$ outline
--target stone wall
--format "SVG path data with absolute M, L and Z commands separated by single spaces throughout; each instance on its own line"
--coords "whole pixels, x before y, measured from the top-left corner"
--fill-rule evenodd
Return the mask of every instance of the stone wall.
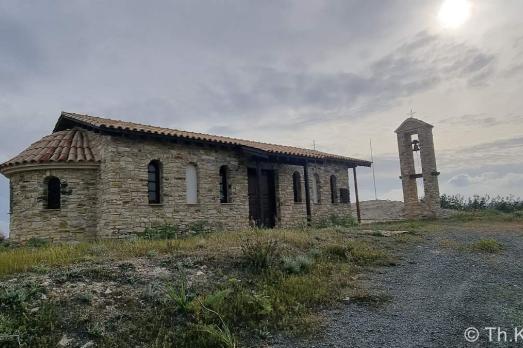
M 303 166 L 285 165 L 276 165 L 276 202 L 278 218 L 277 226 L 282 227 L 302 226 L 307 224 L 307 220 L 305 198 L 304 175 Z M 293 173 L 296 171 L 300 173 L 301 183 L 302 202 L 294 202 L 293 177 Z
M 400 201 L 380 200 L 370 200 L 368 201 L 360 201 L 361 218 L 363 222 L 388 221 L 392 221 L 401 220 L 405 218 L 404 203 Z M 353 216 L 356 218 L 356 204 L 352 203 Z
M 141 233 L 148 227 L 173 225 L 183 230 L 189 230 L 197 224 L 202 224 L 213 229 L 241 229 L 249 226 L 248 181 L 247 169 L 249 164 L 241 154 L 230 149 L 179 143 L 132 139 L 125 137 L 94 134 L 88 133 L 97 147 L 102 162 L 85 167 L 66 163 L 53 165 L 46 170 L 44 165 L 25 171 L 18 170 L 10 175 L 13 188 L 13 213 L 11 217 L 11 238 L 20 242 L 34 237 L 49 238 L 54 241 L 81 240 L 100 238 L 124 238 L 132 234 Z M 306 214 L 304 172 L 302 166 L 266 163 L 275 173 L 277 220 L 277 227 L 303 226 L 307 223 Z M 339 199 L 339 188 L 349 188 L 347 168 L 341 165 L 325 164 L 310 164 L 309 172 L 312 218 L 317 221 L 333 215 L 351 216 L 350 204 L 331 203 L 330 192 L 330 176 L 334 174 L 337 178 Z M 148 165 L 153 159 L 161 162 L 161 204 L 148 204 Z M 45 210 L 45 190 L 44 179 L 49 176 L 57 176 L 62 182 L 62 204 L 59 210 Z M 186 200 L 186 167 L 190 164 L 196 165 L 198 178 L 198 204 L 188 204 Z M 230 189 L 230 203 L 220 203 L 220 168 L 223 164 L 228 167 L 228 181 Z M 302 202 L 294 203 L 292 175 L 296 171 L 300 172 L 301 182 Z M 312 203 L 312 188 L 315 172 L 320 176 L 320 203 Z
M 164 225 L 175 225 L 183 229 L 190 228 L 192 224 L 199 223 L 209 224 L 213 227 L 236 229 L 249 226 L 248 187 L 247 166 L 240 155 L 233 151 L 193 145 L 148 141 L 139 141 L 118 137 L 105 136 L 103 143 L 99 204 L 100 214 L 98 225 L 99 237 L 119 237 L 142 232 L 148 227 Z M 278 218 L 277 227 L 298 226 L 306 223 L 305 189 L 303 170 L 302 166 L 281 165 L 273 164 L 276 175 L 276 201 Z M 333 215 L 351 216 L 350 204 L 331 203 L 329 178 L 333 173 L 338 179 L 338 198 L 340 188 L 348 188 L 348 175 L 347 168 L 337 165 L 311 165 L 309 177 L 311 190 L 314 173 L 319 173 L 321 182 L 321 203 L 312 205 L 313 220 L 319 220 Z M 152 159 L 162 162 L 162 203 L 157 205 L 149 205 L 147 195 L 147 165 Z M 185 168 L 190 164 L 196 164 L 198 171 L 198 204 L 186 204 Z M 219 199 L 219 169 L 223 164 L 228 166 L 231 191 L 231 202 L 223 204 Z M 303 203 L 295 203 L 293 197 L 292 173 L 298 171 L 301 177 Z
M 320 178 L 320 200 L 318 204 L 312 203 L 312 218 L 314 222 L 324 219 L 332 215 L 343 217 L 351 217 L 351 205 L 347 203 L 340 203 L 340 189 L 345 188 L 350 191 L 348 168 L 346 166 L 329 164 L 330 165 L 311 165 L 309 171 L 309 182 L 310 190 L 312 190 L 312 181 L 316 172 Z M 335 175 L 337 179 L 337 203 L 332 203 L 331 198 L 330 179 L 331 175 Z
M 10 239 L 17 242 L 22 242 L 34 238 L 41 238 L 53 241 L 73 241 L 90 240 L 95 238 L 97 225 L 97 216 L 98 170 L 94 169 L 62 168 L 47 169 L 41 168 L 12 174 L 10 178 L 12 187 L 12 210 L 10 226 Z M 47 186 L 43 181 L 50 176 L 55 176 L 61 180 L 61 209 L 46 209 L 47 193 Z
M 340 203 L 340 188 L 349 188 L 348 168 L 344 166 L 331 164 L 322 165 L 318 164 L 309 164 L 309 189 L 311 193 L 311 203 L 312 221 L 317 222 L 333 215 L 342 216 L 351 216 L 351 208 L 350 204 Z M 306 224 L 306 214 L 304 173 L 303 166 L 278 165 L 277 196 L 277 206 L 279 210 L 279 226 L 286 227 L 292 227 Z M 302 191 L 302 203 L 294 203 L 293 182 L 292 174 L 296 171 L 300 172 Z M 312 191 L 314 174 L 318 174 L 320 179 L 319 194 L 320 199 L 318 203 L 312 203 Z M 337 191 L 338 203 L 331 203 L 330 179 L 331 175 L 336 175 L 337 179 Z
M 247 170 L 236 153 L 231 151 L 199 146 L 142 140 L 138 141 L 119 137 L 105 136 L 102 154 L 101 174 L 100 216 L 98 227 L 100 237 L 119 237 L 142 232 L 148 227 L 164 225 L 175 225 L 184 230 L 195 223 L 209 223 L 212 227 L 237 228 L 247 227 L 249 219 L 247 188 Z M 159 160 L 162 166 L 161 180 L 162 204 L 149 204 L 147 193 L 147 166 L 151 160 Z M 198 204 L 186 204 L 186 194 L 185 171 L 188 164 L 196 164 L 198 174 Z M 227 165 L 229 170 L 229 182 L 231 186 L 231 203 L 220 203 L 219 190 L 219 168 L 223 165 Z

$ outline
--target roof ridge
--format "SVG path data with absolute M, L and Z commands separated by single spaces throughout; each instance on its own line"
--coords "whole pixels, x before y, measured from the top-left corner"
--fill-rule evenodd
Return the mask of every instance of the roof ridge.
M 191 139 L 198 141 L 205 141 L 215 143 L 251 148 L 278 155 L 278 154 L 325 160 L 326 159 L 348 161 L 357 165 L 370 166 L 371 162 L 369 161 L 323 152 L 318 150 L 288 145 L 280 145 L 272 143 L 264 142 L 211 134 L 150 125 L 129 121 L 122 121 L 109 118 L 62 111 L 61 116 L 56 125 L 54 131 L 66 129 L 68 127 L 78 125 L 82 125 L 99 129 L 103 128 L 162 135 L 170 137 Z
M 103 117 L 86 114 L 81 114 L 64 111 L 62 111 L 61 114 L 93 118 L 100 120 L 107 120 L 115 122 L 122 122 L 135 125 L 149 127 L 165 129 L 178 132 L 189 133 L 196 134 L 204 136 L 210 136 L 228 139 L 238 141 L 254 143 L 276 146 L 282 146 L 296 149 L 312 151 L 328 154 L 328 153 L 313 149 L 291 145 L 284 145 L 273 143 L 255 140 L 251 140 L 240 138 L 214 134 L 208 133 L 199 132 L 188 130 L 184 130 L 177 128 L 172 128 L 156 126 L 136 122 L 132 121 L 127 121 L 115 119 L 107 117 Z

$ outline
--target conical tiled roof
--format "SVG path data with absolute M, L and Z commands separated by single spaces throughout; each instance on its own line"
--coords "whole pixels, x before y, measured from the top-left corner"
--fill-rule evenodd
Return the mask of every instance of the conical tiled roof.
M 41 139 L 34 143 L 21 153 L 7 162 L 0 164 L 0 169 L 5 169 L 8 167 L 25 164 L 49 163 L 62 162 L 99 162 L 100 158 L 99 153 L 92 147 L 86 130 L 75 128 L 56 132 Z

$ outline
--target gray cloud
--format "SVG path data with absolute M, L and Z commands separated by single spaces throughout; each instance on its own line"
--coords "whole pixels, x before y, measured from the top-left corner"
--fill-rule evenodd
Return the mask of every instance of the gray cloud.
M 431 114 L 458 115 L 436 118 L 434 123 L 442 128 L 471 124 L 469 131 L 484 135 L 485 144 L 452 151 L 441 151 L 439 163 L 444 170 L 443 182 L 461 174 L 477 178 L 481 170 L 499 171 L 490 167 L 496 165 L 517 174 L 520 169 L 517 134 L 521 129 L 523 104 L 517 94 L 521 60 L 523 30 L 516 15 L 522 11 L 520 2 L 490 4 L 497 12 L 470 22 L 474 29 L 446 33 L 430 24 L 441 0 L 342 1 L 295 0 L 248 2 L 211 1 L 205 2 L 160 0 L 150 3 L 137 0 L 91 1 L 53 1 L 24 2 L 0 1 L 0 161 L 7 159 L 52 130 L 61 109 L 172 127 L 307 146 L 315 139 L 329 151 L 347 151 L 349 155 L 367 152 L 366 136 L 388 143 L 392 126 L 410 98 Z M 379 192 L 399 192 L 399 171 L 396 156 L 376 153 Z M 504 124 L 513 124 L 512 131 L 503 136 L 512 140 L 490 139 L 489 129 Z M 6 221 L 6 183 L 4 179 L 0 184 L 0 221 Z M 362 196 L 370 186 L 370 172 L 362 169 Z M 453 108 L 447 108 L 447 100 L 455 96 Z M 491 105 L 502 109 L 495 115 Z M 389 151 L 388 145 L 383 145 L 380 151 Z
M 426 32 L 420 32 L 409 41 L 383 57 L 371 63 L 369 74 L 358 74 L 350 72 L 323 73 L 290 69 L 283 70 L 265 66 L 251 66 L 232 71 L 227 70 L 208 88 L 206 98 L 214 111 L 228 116 L 224 119 L 224 123 L 235 119 L 234 115 L 277 114 L 280 110 L 291 109 L 296 111 L 295 116 L 287 121 L 281 119 L 275 126 L 281 129 L 287 127 L 306 126 L 342 118 L 357 118 L 373 112 L 386 110 L 403 98 L 429 90 L 443 83 L 461 79 L 468 86 L 477 86 L 483 84 L 494 71 L 495 57 L 465 44 L 439 38 Z M 272 120 L 261 118 L 256 122 L 271 127 Z
M 449 117 L 441 120 L 437 123 L 444 125 L 481 125 L 486 127 L 491 126 L 503 124 L 517 124 L 523 122 L 523 115 L 518 115 L 510 114 L 501 116 L 499 115 L 489 115 L 486 113 L 479 113 L 477 114 L 466 114 L 458 116 L 453 117 Z

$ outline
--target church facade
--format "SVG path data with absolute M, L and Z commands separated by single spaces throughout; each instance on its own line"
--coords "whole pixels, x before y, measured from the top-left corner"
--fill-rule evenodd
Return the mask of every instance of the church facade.
M 106 238 L 122 238 L 141 233 L 148 227 L 172 225 L 182 230 L 190 229 L 194 224 L 207 225 L 214 229 L 238 229 L 254 225 L 262 227 L 288 227 L 302 225 L 334 216 L 351 216 L 348 169 L 372 165 L 368 161 L 311 150 L 157 127 L 78 114 L 62 112 L 52 133 L 33 144 L 16 157 L 0 165 L 0 172 L 10 179 L 10 239 L 23 242 L 32 238 L 42 238 L 54 241 L 76 241 Z

